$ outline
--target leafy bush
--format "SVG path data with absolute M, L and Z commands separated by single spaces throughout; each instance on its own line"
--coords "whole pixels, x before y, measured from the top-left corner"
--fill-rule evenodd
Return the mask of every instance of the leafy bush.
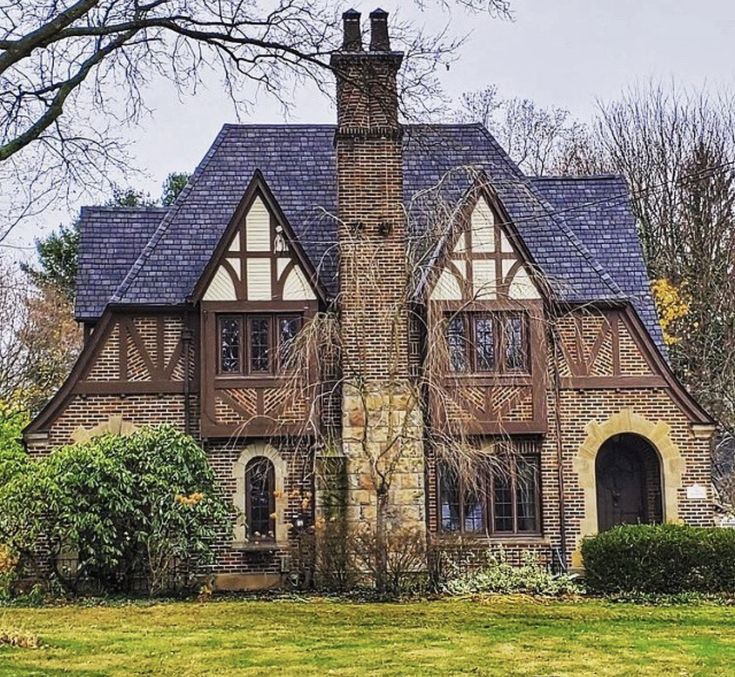
M 22 430 L 29 421 L 28 413 L 0 401 L 0 487 L 7 482 L 14 476 L 24 469 L 29 460 L 28 455 L 21 444 Z
M 663 525 L 624 525 L 585 539 L 582 546 L 587 585 L 591 591 L 602 593 L 623 593 L 674 594 L 688 592 L 714 593 L 721 592 L 735 592 L 735 530 L 716 528 L 701 528 L 682 525 L 667 524 Z
M 93 581 L 106 591 L 131 591 L 139 577 L 144 577 L 149 592 L 158 593 L 169 587 L 190 584 L 197 569 L 212 560 L 212 546 L 217 530 L 227 528 L 228 508 L 218 493 L 213 473 L 204 452 L 193 439 L 168 426 L 142 429 L 129 436 L 107 436 L 59 449 L 39 461 L 31 462 L 25 472 L 17 475 L 0 489 L 0 540 L 29 561 L 37 556 L 39 543 L 50 549 L 57 562 L 57 576 L 66 589 L 75 591 L 80 580 Z M 66 566 L 71 558 L 75 566 Z
M 567 574 L 552 574 L 547 567 L 540 564 L 532 552 L 525 552 L 520 566 L 511 564 L 502 549 L 495 552 L 488 552 L 485 559 L 485 564 L 477 570 L 449 576 L 442 586 L 444 592 L 451 595 L 461 595 L 491 593 L 507 594 L 512 593 L 523 593 L 546 596 L 557 596 L 582 593 L 582 589 L 575 581 L 574 577 Z

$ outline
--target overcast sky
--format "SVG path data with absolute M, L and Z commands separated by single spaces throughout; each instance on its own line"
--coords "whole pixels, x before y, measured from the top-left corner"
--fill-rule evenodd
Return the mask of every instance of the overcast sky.
M 545 106 L 553 105 L 566 108 L 582 119 L 591 116 L 597 99 L 608 100 L 616 97 L 623 88 L 640 81 L 673 79 L 687 86 L 735 89 L 735 0 L 512 0 L 516 20 L 509 22 L 457 11 L 421 13 L 409 2 L 354 2 L 354 6 L 366 16 L 378 3 L 391 13 L 400 7 L 400 15 L 436 31 L 448 23 L 454 34 L 470 33 L 450 71 L 439 74 L 448 95 L 458 97 L 462 92 L 496 84 L 503 97 L 519 96 L 533 99 Z M 153 111 L 132 133 L 134 163 L 143 172 L 132 184 L 158 197 L 163 179 L 171 171 L 193 171 L 223 123 L 235 121 L 234 113 L 216 83 L 192 97 L 179 102 L 166 86 L 157 85 L 146 100 Z M 332 122 L 335 116 L 330 103 L 308 89 L 297 92 L 291 122 Z M 29 245 L 36 235 L 72 218 L 66 208 L 47 213 L 38 223 L 20 228 L 12 239 L 16 245 Z M 284 122 L 282 111 L 275 102 L 262 98 L 246 122 Z

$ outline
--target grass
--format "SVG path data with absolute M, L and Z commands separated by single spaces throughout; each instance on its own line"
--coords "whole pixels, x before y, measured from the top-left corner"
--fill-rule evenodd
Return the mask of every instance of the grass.
M 215 675 L 222 677 L 233 675 L 527 675 L 531 676 L 606 675 L 730 676 L 735 669 L 735 610 L 708 604 L 658 607 L 596 601 L 539 601 L 517 597 L 497 597 L 479 601 L 461 600 L 377 604 L 311 599 L 304 601 L 229 600 L 206 603 L 188 602 L 89 607 L 10 608 L 0 609 L 0 625 L 38 634 L 43 646 L 37 649 L 0 647 L 0 675 Z

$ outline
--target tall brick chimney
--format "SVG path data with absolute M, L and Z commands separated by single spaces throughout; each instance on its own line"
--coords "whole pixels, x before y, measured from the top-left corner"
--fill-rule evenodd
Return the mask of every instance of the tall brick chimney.
M 402 130 L 398 120 L 397 76 L 404 54 L 391 50 L 388 29 L 388 14 L 379 8 L 370 14 L 371 31 L 368 51 L 363 48 L 359 13 L 353 10 L 343 13 L 344 40 L 341 48 L 332 55 L 331 64 L 337 76 L 337 128 L 335 139 L 337 165 L 340 262 L 340 300 L 343 384 L 342 445 L 347 467 L 347 521 L 374 524 L 377 530 L 391 527 L 389 523 L 425 527 L 423 433 L 421 409 L 409 377 L 408 342 L 408 310 L 407 229 L 403 209 Z M 387 484 L 376 481 L 376 467 L 392 464 L 393 476 Z
M 403 303 L 406 289 L 406 231 L 402 208 L 402 169 L 401 128 L 398 122 L 397 74 L 403 58 L 402 53 L 390 51 L 386 12 L 378 9 L 370 14 L 371 36 L 369 52 L 363 49 L 359 13 L 352 9 L 344 13 L 344 41 L 341 49 L 332 55 L 331 62 L 337 77 L 337 130 L 335 140 L 337 164 L 340 258 L 340 285 L 346 372 L 377 379 L 404 378 L 408 373 L 406 317 L 397 307 Z

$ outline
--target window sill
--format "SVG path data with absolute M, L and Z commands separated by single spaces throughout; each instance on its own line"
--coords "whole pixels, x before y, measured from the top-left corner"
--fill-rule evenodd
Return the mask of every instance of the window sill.
M 434 536 L 438 542 L 455 542 L 459 541 L 472 544 L 529 545 L 551 545 L 550 539 L 541 534 L 515 535 L 496 535 L 478 534 L 474 535 L 466 534 L 459 534 L 443 532 L 438 532 Z
M 236 541 L 231 544 L 232 550 L 255 552 L 263 552 L 274 551 L 282 549 L 283 545 L 274 541 L 262 542 Z

